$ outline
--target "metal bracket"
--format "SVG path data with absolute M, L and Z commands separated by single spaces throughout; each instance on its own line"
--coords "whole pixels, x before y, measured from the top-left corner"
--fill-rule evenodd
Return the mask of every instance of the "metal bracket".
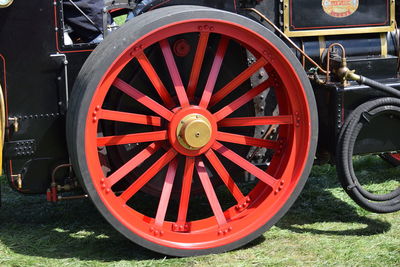
M 52 58 L 56 58 L 60 57 L 63 59 L 64 69 L 65 95 L 65 109 L 69 108 L 68 107 L 69 97 L 69 91 L 68 72 L 68 66 L 69 62 L 68 62 L 66 54 L 62 54 L 57 52 L 56 54 L 51 54 L 50 57 Z M 62 78 L 61 77 L 57 77 L 57 81 L 61 81 Z M 59 106 L 63 105 L 62 104 L 61 100 L 59 103 Z

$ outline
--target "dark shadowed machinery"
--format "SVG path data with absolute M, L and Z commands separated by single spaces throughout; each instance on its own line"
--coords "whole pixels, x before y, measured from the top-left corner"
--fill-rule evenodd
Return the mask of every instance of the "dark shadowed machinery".
M 353 167 L 353 156 L 378 155 L 395 165 L 400 164 L 400 122 L 399 33 L 396 22 L 398 9 L 394 0 L 100 0 L 0 0 L 0 31 L 1 139 L 3 169 L 11 187 L 23 194 L 42 194 L 51 202 L 82 198 L 90 199 L 110 224 L 130 240 L 156 252 L 177 256 L 190 256 L 228 251 L 242 246 L 264 233 L 284 215 L 302 191 L 314 163 L 335 164 L 342 187 L 355 202 L 367 210 L 379 213 L 395 212 L 400 209 L 400 183 L 382 195 L 370 190 L 358 179 Z

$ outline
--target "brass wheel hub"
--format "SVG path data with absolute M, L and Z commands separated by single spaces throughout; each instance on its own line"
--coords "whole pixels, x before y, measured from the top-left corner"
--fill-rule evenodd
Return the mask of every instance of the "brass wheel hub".
M 199 114 L 190 114 L 183 118 L 180 122 L 178 126 L 176 131 L 178 140 L 181 145 L 185 148 L 191 150 L 198 150 L 207 145 L 211 138 L 212 133 L 212 129 L 211 124 L 208 119 L 204 116 Z

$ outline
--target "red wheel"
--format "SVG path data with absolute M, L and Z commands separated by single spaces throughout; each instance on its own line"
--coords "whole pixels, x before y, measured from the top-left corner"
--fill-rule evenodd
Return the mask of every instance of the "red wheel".
M 400 154 L 398 153 L 385 153 L 381 155 L 381 158 L 385 160 L 389 163 L 395 167 L 399 166 L 400 164 Z
M 69 148 L 75 169 L 96 206 L 112 225 L 132 241 L 155 251 L 171 255 L 186 256 L 222 252 L 236 248 L 256 238 L 280 219 L 297 198 L 308 176 L 315 153 L 317 130 L 317 120 L 315 102 L 308 79 L 294 55 L 276 36 L 261 25 L 244 17 L 223 11 L 200 7 L 181 6 L 159 9 L 143 15 L 129 22 L 104 42 L 93 52 L 81 71 L 74 89 L 67 123 Z M 261 115 L 255 112 L 253 101 L 270 87 L 274 89 L 279 115 Z M 265 148 L 271 155 L 261 167 L 250 159 L 255 147 Z M 260 125 L 276 125 L 276 133 L 272 139 L 257 138 L 256 128 Z M 176 40 L 183 40 L 193 48 L 183 56 L 174 56 L 173 45 Z M 268 78 L 258 85 L 251 87 L 250 78 L 260 70 L 268 73 Z M 122 147 L 126 157 L 118 157 L 118 167 L 106 163 L 116 154 L 109 151 Z M 256 177 L 256 182 L 245 182 L 243 178 L 246 172 Z M 251 52 L 257 60 L 252 64 L 247 64 L 247 55 Z M 147 190 L 151 183 L 154 190 Z

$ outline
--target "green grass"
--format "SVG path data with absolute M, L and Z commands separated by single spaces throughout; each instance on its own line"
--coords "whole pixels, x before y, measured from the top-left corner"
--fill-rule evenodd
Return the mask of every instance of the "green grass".
M 300 198 L 289 212 L 276 226 L 259 238 L 242 248 L 225 254 L 188 258 L 173 258 L 151 252 L 128 241 L 108 225 L 90 202 L 86 200 L 63 202 L 55 205 L 46 203 L 43 196 L 23 196 L 11 191 L 3 179 L 2 184 L 2 198 L 3 205 L 0 211 L 0 266 L 254 266 L 400 266 L 400 213 L 381 215 L 369 213 L 356 206 L 347 196 L 338 184 L 334 168 L 326 165 L 314 167 L 308 183 Z M 357 164 L 362 174 L 371 177 L 378 171 L 380 176 L 385 175 L 400 176 L 400 168 L 389 168 L 377 158 L 364 162 L 361 158 Z M 374 187 L 383 188 L 393 180 Z

